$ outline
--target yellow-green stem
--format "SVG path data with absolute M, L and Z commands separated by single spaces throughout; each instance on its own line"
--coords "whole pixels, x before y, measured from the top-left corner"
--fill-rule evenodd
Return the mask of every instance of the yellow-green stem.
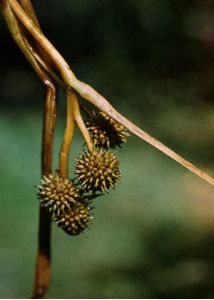
M 64 134 L 63 140 L 60 151 L 59 156 L 59 170 L 60 176 L 67 177 L 68 177 L 68 162 L 70 149 L 74 131 L 74 124 L 75 126 L 74 118 L 73 103 L 76 99 L 77 96 L 75 92 L 69 86 L 67 89 L 67 115 L 66 128 Z
M 26 44 L 19 25 L 17 20 L 14 14 L 6 0 L 1 0 L 0 3 L 0 7 L 6 22 L 11 34 L 13 37 L 16 43 L 23 53 L 33 68 L 42 80 L 44 80 L 43 72 L 39 66 L 37 62 L 33 56 L 30 49 L 29 48 Z
M 93 149 L 93 144 L 90 135 L 88 131 L 81 115 L 80 109 L 77 96 L 73 102 L 74 115 L 75 121 L 77 124 L 80 130 L 85 141 L 89 151 L 92 151 Z
M 26 13 L 33 21 L 38 28 L 40 28 L 40 25 L 36 15 L 34 9 L 30 0 L 19 0 L 19 2 Z

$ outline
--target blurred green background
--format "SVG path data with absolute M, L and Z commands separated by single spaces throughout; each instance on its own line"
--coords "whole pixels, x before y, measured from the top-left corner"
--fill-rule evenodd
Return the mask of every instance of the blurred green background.
M 90 84 L 105 96 L 122 113 L 138 125 L 195 164 L 214 176 L 213 148 L 214 121 L 214 2 L 207 0 L 140 0 L 77 0 L 38 0 L 33 1 L 44 31 L 53 43 L 62 53 L 80 79 Z M 121 162 L 122 179 L 116 190 L 95 200 L 94 220 L 89 230 L 77 237 L 67 236 L 53 224 L 52 244 L 53 272 L 51 286 L 45 298 L 214 298 L 214 209 L 213 188 L 144 142 L 132 136 L 127 145 L 117 152 Z M 35 192 L 40 179 L 40 153 L 44 88 L 14 43 L 1 16 L 0 21 L 0 76 L 0 149 L 1 161 L 0 184 L 1 195 L 0 210 L 0 298 L 26 298 L 30 296 L 34 275 L 34 268 L 37 245 L 38 205 Z M 65 105 L 64 95 L 60 93 L 54 157 L 54 167 L 57 168 L 57 157 L 64 129 Z M 82 139 L 77 131 L 70 159 L 70 174 L 71 178 L 76 155 L 82 151 Z

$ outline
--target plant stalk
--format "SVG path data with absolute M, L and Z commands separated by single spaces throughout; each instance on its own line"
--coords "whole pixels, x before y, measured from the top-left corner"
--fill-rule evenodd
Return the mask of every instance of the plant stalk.
M 36 268 L 35 281 L 32 298 L 42 298 L 49 285 L 51 273 L 51 216 L 44 208 L 40 206 L 39 223 L 39 241 L 37 259 L 36 264 Z M 54 132 L 56 117 L 56 92 L 55 87 L 50 81 L 49 84 L 50 88 L 47 91 L 44 112 L 42 147 L 42 165 L 41 167 L 42 175 L 48 175 L 52 173 L 52 160 L 53 144 Z
M 67 91 L 67 114 L 66 127 L 59 155 L 59 170 L 60 176 L 64 177 L 68 177 L 68 162 L 70 149 L 74 131 L 75 124 L 74 120 L 73 103 L 77 96 L 75 92 L 69 86 L 66 91 Z
M 2 0 L 0 4 L 1 9 L 9 29 L 15 41 L 31 65 L 45 85 L 46 87 L 46 93 L 44 115 L 43 140 L 42 147 L 42 175 L 44 174 L 49 175 L 52 171 L 52 159 L 53 137 L 53 133 L 55 125 L 56 111 L 56 91 L 54 83 L 44 69 L 37 62 L 34 56 L 34 51 L 29 42 L 28 37 L 24 35 L 22 28 L 15 17 L 7 1 Z M 51 255 L 51 243 L 50 239 L 51 235 L 51 219 L 49 214 L 40 206 L 39 219 L 39 242 L 36 266 L 35 283 L 33 291 L 33 298 L 42 298 L 49 285 L 51 269 L 50 261 Z M 29 2 L 28 0 L 20 0 L 21 4 L 25 4 L 25 9 L 27 9 Z M 32 8 L 30 8 L 29 13 L 32 14 Z
M 81 115 L 80 110 L 78 99 L 76 96 L 73 102 L 74 115 L 75 121 L 76 122 L 85 141 L 89 151 L 91 152 L 93 149 L 93 144 L 90 135 L 88 131 Z

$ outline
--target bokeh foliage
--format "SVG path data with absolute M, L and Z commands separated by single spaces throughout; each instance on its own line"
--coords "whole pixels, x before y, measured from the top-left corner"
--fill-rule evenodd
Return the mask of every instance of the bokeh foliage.
M 214 175 L 213 166 L 213 141 L 214 51 L 214 1 L 154 0 L 128 0 L 124 1 L 72 0 L 33 1 L 44 31 L 69 62 L 80 79 L 86 81 L 107 97 L 116 108 L 137 124 L 193 162 Z M 47 294 L 47 298 L 210 298 L 214 296 L 213 280 L 214 255 L 213 188 L 137 138 L 131 137 L 129 143 L 117 153 L 121 162 L 122 179 L 116 190 L 95 201 L 94 222 L 85 234 L 71 239 L 53 225 L 53 275 L 51 287 Z M 35 185 L 39 183 L 40 173 L 40 153 L 44 88 L 12 40 L 1 17 L 0 22 L 1 53 L 0 58 L 0 129 L 1 178 L 0 183 L 1 196 L 0 209 L 0 298 L 20 298 L 30 296 L 37 245 L 38 202 L 35 195 Z M 59 114 L 56 133 L 54 168 L 57 168 L 57 156 L 64 128 L 65 102 L 64 94 L 59 93 Z M 82 140 L 77 132 L 70 159 L 71 177 L 75 156 L 82 150 Z

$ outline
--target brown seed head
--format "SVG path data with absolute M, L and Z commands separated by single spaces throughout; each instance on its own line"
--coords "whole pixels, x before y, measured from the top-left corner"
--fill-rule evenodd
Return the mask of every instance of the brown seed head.
M 91 208 L 87 205 L 79 203 L 76 204 L 76 205 L 72 207 L 72 209 L 68 212 L 61 213 L 60 215 L 55 218 L 55 220 L 58 226 L 62 228 L 67 234 L 72 235 L 77 235 L 88 227 L 88 225 L 92 218 L 91 211 L 90 213 Z
M 61 214 L 62 212 L 70 210 L 70 208 L 78 202 L 80 198 L 79 190 L 72 181 L 67 178 L 64 178 L 57 175 L 53 176 L 54 175 L 44 176 L 41 181 L 42 185 L 38 187 L 38 196 L 40 200 L 42 206 L 47 208 L 49 212 L 56 216 Z
M 86 152 L 79 157 L 76 161 L 76 165 L 75 172 L 78 176 L 77 178 L 80 182 L 86 191 L 90 190 L 95 191 L 106 191 L 110 188 L 114 188 L 115 184 L 121 176 L 119 170 L 119 162 L 114 153 L 101 151 Z
M 130 135 L 125 127 L 103 112 L 92 112 L 92 114 L 91 119 L 86 122 L 87 128 L 94 144 L 95 146 L 100 147 L 105 149 L 114 148 L 118 146 L 120 147 L 122 143 L 126 143 Z

